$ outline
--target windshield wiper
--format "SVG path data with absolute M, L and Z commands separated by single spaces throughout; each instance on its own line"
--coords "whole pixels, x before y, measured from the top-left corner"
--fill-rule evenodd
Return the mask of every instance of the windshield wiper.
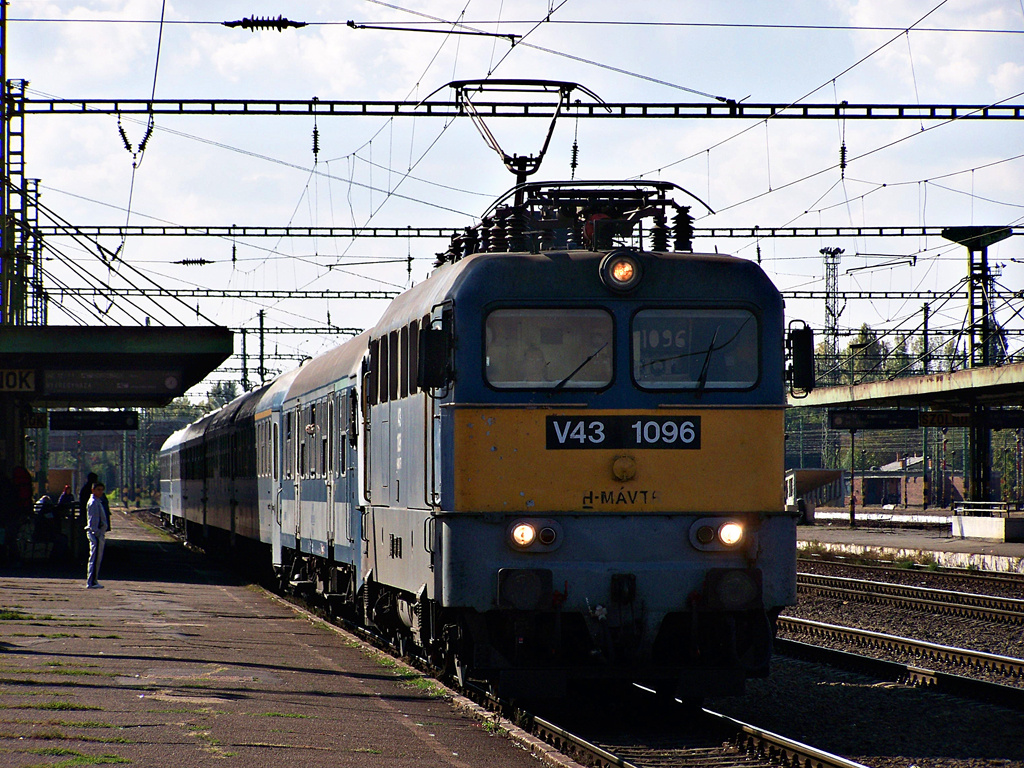
M 567 383 L 602 351 L 606 346 L 607 348 L 609 342 L 605 342 L 592 353 L 569 374 L 555 385 L 552 389 L 556 391 L 562 389 Z
M 716 351 L 715 344 L 720 327 L 721 326 L 717 326 L 709 344 L 699 376 L 696 391 L 698 398 L 705 387 L 709 372 L 709 367 L 712 354 Z M 723 345 L 723 348 L 728 345 Z

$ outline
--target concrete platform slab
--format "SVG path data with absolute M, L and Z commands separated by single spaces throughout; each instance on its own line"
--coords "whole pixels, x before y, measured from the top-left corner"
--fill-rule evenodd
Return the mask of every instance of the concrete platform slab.
M 46 765 L 74 759 L 151 766 L 291 766 L 433 766 L 525 768 L 539 764 L 575 765 L 503 722 L 489 727 L 417 675 L 344 634 L 222 571 L 159 532 L 122 513 L 115 516 L 100 580 L 105 590 L 84 590 L 84 568 L 62 566 L 0 571 L 0 764 L 11 767 Z

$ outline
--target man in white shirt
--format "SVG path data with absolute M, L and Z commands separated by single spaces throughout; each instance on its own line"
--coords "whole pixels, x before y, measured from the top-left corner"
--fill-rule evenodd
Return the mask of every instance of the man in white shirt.
M 87 574 L 87 589 L 103 589 L 102 585 L 98 583 L 98 575 L 103 556 L 105 544 L 105 534 L 109 529 L 109 520 L 103 498 L 105 486 L 100 482 L 96 482 L 92 487 L 91 494 L 86 510 L 86 531 L 90 546 Z

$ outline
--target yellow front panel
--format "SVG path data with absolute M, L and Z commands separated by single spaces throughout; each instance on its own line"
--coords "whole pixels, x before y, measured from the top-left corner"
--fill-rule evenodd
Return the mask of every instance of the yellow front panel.
M 608 411 L 493 408 L 461 408 L 455 411 L 455 435 L 454 490 L 456 511 L 511 512 L 533 514 L 544 512 L 751 512 L 782 511 L 784 467 L 783 409 L 659 409 L 655 411 Z M 656 420 L 671 416 L 700 418 L 700 449 L 648 448 L 615 449 L 591 448 L 569 450 L 549 448 L 547 417 L 555 414 L 559 417 L 577 417 L 592 425 L 603 417 Z M 575 445 L 587 442 L 583 432 L 574 444 L 564 429 L 560 436 Z

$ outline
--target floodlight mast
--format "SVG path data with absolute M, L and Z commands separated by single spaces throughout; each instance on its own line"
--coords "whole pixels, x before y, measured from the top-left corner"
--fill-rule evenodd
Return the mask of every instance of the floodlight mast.
M 507 169 L 516 175 L 516 186 L 521 187 L 530 175 L 534 174 L 539 168 L 549 145 L 556 122 L 574 90 L 580 90 L 603 106 L 604 101 L 590 90 L 574 82 L 562 81 L 522 79 L 482 79 L 453 81 L 447 85 L 456 91 L 456 101 L 471 119 L 488 146 L 500 156 Z M 525 93 L 558 94 L 558 100 L 554 108 L 542 148 L 536 155 L 510 155 L 503 150 L 472 101 L 473 94 L 490 93 Z M 522 200 L 516 199 L 516 205 L 520 205 Z

